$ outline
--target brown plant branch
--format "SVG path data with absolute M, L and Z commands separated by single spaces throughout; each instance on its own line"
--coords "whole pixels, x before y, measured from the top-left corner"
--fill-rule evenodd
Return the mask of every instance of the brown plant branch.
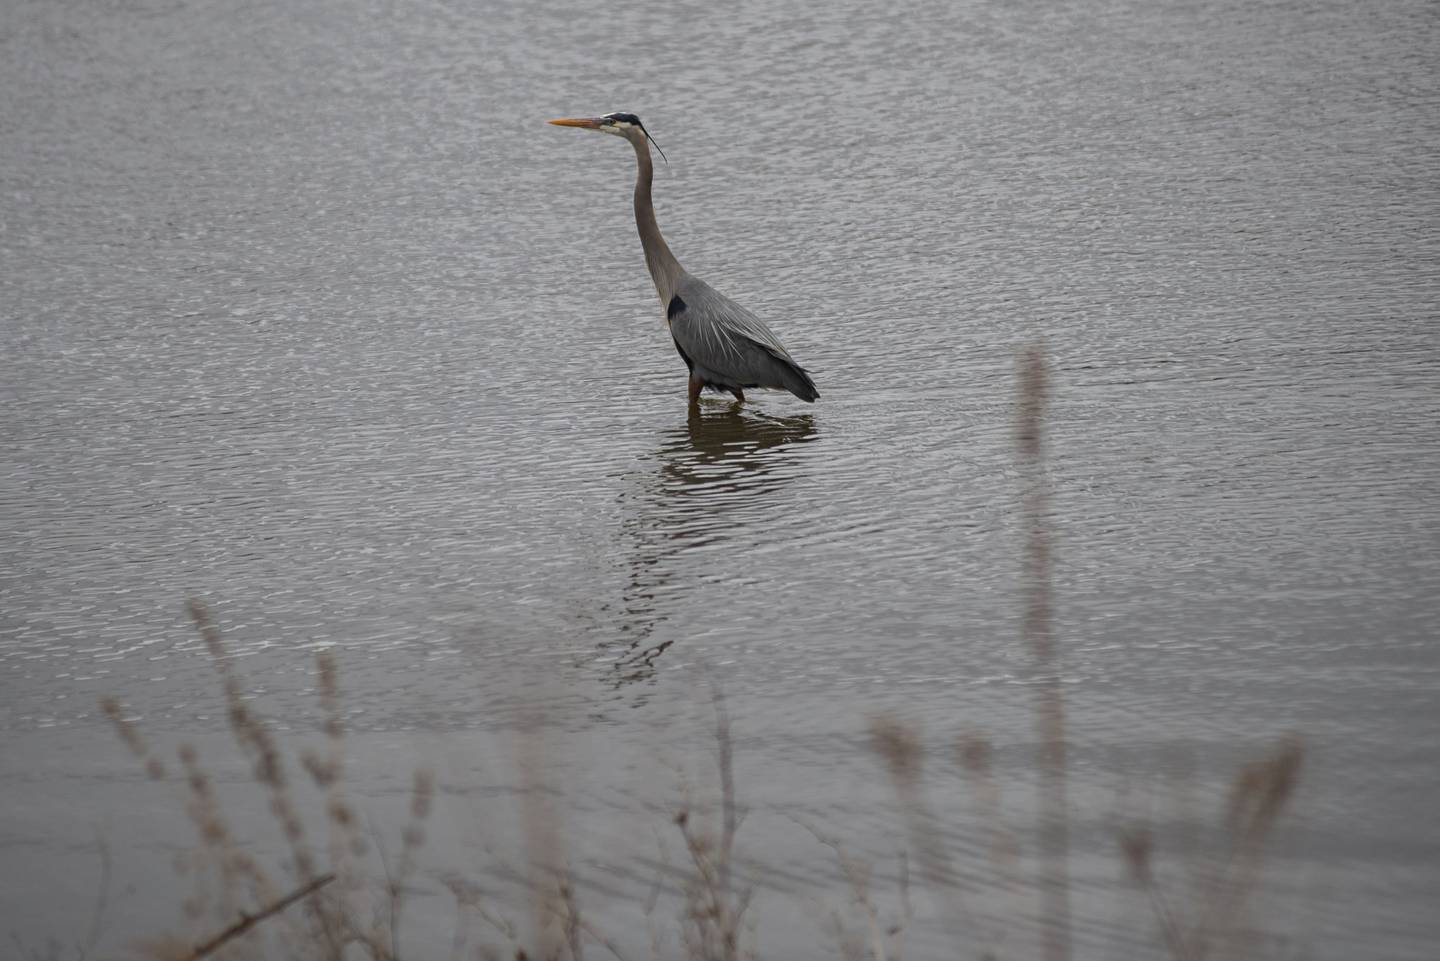
M 229 941 L 243 934 L 256 925 L 317 891 L 325 885 L 334 880 L 334 874 L 326 874 L 317 878 L 252 915 L 242 911 L 238 920 L 213 938 L 195 947 L 185 961 L 197 961 L 213 953 Z

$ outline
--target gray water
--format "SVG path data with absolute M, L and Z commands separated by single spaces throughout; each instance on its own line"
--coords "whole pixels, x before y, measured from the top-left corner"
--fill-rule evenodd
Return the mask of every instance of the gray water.
M 353 756 L 349 790 L 379 824 L 399 822 L 412 767 L 432 767 L 443 786 L 431 862 L 505 891 L 523 786 L 514 731 L 538 710 L 569 858 L 596 924 L 633 933 L 673 813 L 683 788 L 713 789 L 710 685 L 721 685 L 734 726 L 737 788 L 749 812 L 738 842 L 765 956 L 832 957 L 827 913 L 853 911 L 837 860 L 805 827 L 844 837 L 892 909 L 904 823 L 867 739 L 868 718 L 890 712 L 924 732 L 928 790 L 973 913 L 968 951 L 1027 957 L 1035 928 L 1027 884 L 998 887 L 970 786 L 951 758 L 957 736 L 987 737 L 1021 879 L 1033 873 L 1034 667 L 1021 637 L 1022 483 L 1013 436 L 1017 349 L 1043 340 L 1054 381 L 1047 428 L 1057 634 L 1068 714 L 1077 955 L 1160 957 L 1153 918 L 1115 852 L 1119 827 L 1155 823 L 1176 900 L 1236 767 L 1294 731 L 1308 750 L 1294 809 L 1273 844 L 1254 914 L 1259 956 L 1434 958 L 1439 867 L 1440 355 L 1440 12 L 1429 2 L 904 3 L 593 4 L 13 2 L 0 10 L 0 336 L 5 355 L 0 473 L 0 907 L 5 935 L 110 950 L 177 922 L 181 893 L 169 861 L 190 839 L 181 793 L 145 781 L 95 707 L 115 694 L 164 753 L 196 739 L 263 853 L 281 849 L 225 731 L 219 684 L 183 602 L 203 597 L 224 628 L 258 709 L 296 737 L 318 725 L 313 652 L 338 653 Z M 671 160 L 656 173 L 659 220 L 682 264 L 766 318 L 817 380 L 819 403 L 756 391 L 743 410 L 709 397 L 694 419 L 629 216 L 634 157 L 623 143 L 543 121 L 624 108 L 640 114 Z M 944 907 L 920 898 L 908 954 L 944 956 Z M 421 912 L 450 916 L 434 875 L 416 882 Z M 447 956 L 450 928 L 413 931 L 422 955 Z

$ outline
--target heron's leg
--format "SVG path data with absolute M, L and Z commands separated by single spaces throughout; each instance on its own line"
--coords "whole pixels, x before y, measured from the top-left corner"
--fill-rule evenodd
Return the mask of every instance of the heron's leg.
M 704 384 L 703 380 L 697 374 L 692 374 L 689 380 L 689 387 L 688 392 L 689 404 L 693 406 L 698 404 L 699 397 Z
M 732 392 L 736 399 L 737 403 L 743 404 L 746 400 L 742 388 L 737 387 L 732 389 Z

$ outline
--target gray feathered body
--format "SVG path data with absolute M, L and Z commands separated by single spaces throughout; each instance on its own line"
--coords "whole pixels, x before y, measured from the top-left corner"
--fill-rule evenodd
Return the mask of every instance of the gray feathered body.
M 813 402 L 819 395 L 808 373 L 795 362 L 772 331 L 754 314 L 700 280 L 682 272 L 666 307 L 667 321 L 677 349 L 693 376 L 697 376 L 711 389 L 731 391 L 756 387 L 787 390 L 803 400 Z

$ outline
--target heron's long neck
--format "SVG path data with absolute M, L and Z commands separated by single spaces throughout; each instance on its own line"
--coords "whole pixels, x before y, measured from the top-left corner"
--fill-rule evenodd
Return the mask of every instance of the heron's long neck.
M 653 164 L 648 145 L 643 138 L 633 142 L 637 153 L 638 171 L 634 195 L 635 217 L 648 268 L 662 304 L 667 304 L 674 293 L 683 271 L 661 234 L 656 221 L 652 199 Z

